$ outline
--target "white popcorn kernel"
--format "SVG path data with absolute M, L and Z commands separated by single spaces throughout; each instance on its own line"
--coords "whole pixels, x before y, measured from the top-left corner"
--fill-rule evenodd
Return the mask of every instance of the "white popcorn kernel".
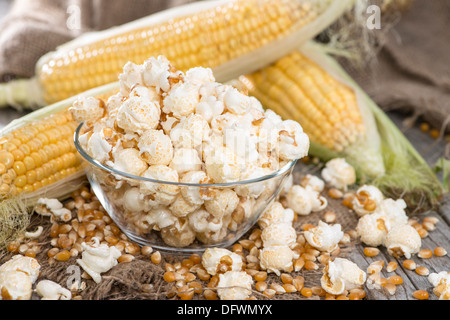
M 332 261 L 330 261 L 323 271 L 324 273 L 321 279 L 321 285 L 323 289 L 329 293 L 337 295 L 342 294 L 346 290 L 350 290 L 356 288 L 361 288 L 366 281 L 367 276 L 365 272 L 358 267 L 355 263 L 347 259 L 340 258 L 336 258 Z
M 114 160 L 113 169 L 122 172 L 137 176 L 140 176 L 148 167 L 147 163 L 141 158 L 137 149 L 133 148 L 127 148 L 122 150 L 121 150 L 114 154 Z
M 260 259 L 260 265 L 262 269 L 280 276 L 281 271 L 290 272 L 293 268 L 293 259 L 296 259 L 298 257 L 289 247 L 285 245 L 277 246 L 265 247 L 260 250 L 259 261 Z
M 41 300 L 71 300 L 72 296 L 71 292 L 67 289 L 64 288 L 59 284 L 55 282 L 48 280 L 42 280 L 37 283 L 36 288 L 36 292 L 41 296 Z
M 22 272 L 14 271 L 5 271 L 0 273 L 0 289 L 1 293 L 0 296 L 0 300 L 30 300 L 32 293 L 32 284 L 31 280 L 29 276 Z
M 172 142 L 169 136 L 165 135 L 162 130 L 146 130 L 141 136 L 138 143 L 139 153 L 140 157 L 146 161 L 150 165 L 169 165 L 172 160 L 173 156 L 173 147 Z
M 240 185 L 235 188 L 236 192 L 239 196 L 246 197 L 252 197 L 257 198 L 263 193 L 266 188 L 266 181 L 259 181 L 261 182 L 256 182 L 244 184 Z M 240 181 L 246 181 L 258 179 L 263 177 L 268 174 L 265 169 L 255 165 L 249 164 L 245 170 L 241 171 Z
M 98 99 L 94 97 L 79 97 L 73 104 L 69 109 L 73 116 L 76 121 L 80 123 L 83 122 L 86 126 L 90 127 L 94 125 L 98 120 L 102 118 L 105 112 L 105 105 L 103 101 Z
M 299 159 L 304 157 L 308 155 L 310 143 L 309 138 L 303 131 L 303 129 L 299 123 L 292 120 L 285 120 L 277 126 L 279 133 L 279 155 L 280 159 L 290 161 Z
M 321 251 L 327 252 L 331 252 L 337 248 L 339 243 L 344 235 L 341 225 L 339 224 L 330 225 L 322 221 L 319 221 L 318 226 L 310 229 L 304 232 L 305 239 L 310 245 L 316 248 Z
M 200 233 L 217 232 L 221 230 L 223 226 L 222 220 L 214 216 L 207 211 L 203 209 L 199 209 L 189 214 L 188 219 L 189 223 L 191 227 L 195 232 Z
M 277 201 L 274 201 L 261 215 L 258 220 L 258 225 L 263 229 L 273 224 L 280 223 L 293 223 L 293 213 L 291 217 L 291 215 L 289 214 L 292 209 L 288 209 L 289 211 L 283 207 L 281 203 Z
M 435 295 L 439 297 L 439 300 L 450 300 L 450 272 L 444 271 L 442 271 L 438 273 L 431 273 L 428 277 L 429 282 L 434 286 L 433 291 Z
M 226 128 L 230 128 L 235 124 L 239 123 L 239 116 L 233 114 L 228 112 L 221 114 L 212 118 L 210 125 L 213 133 L 217 135 L 222 136 Z
M 250 131 L 248 128 L 238 125 L 234 125 L 224 129 L 223 134 L 223 141 L 224 145 L 235 153 L 241 165 L 246 166 L 247 164 L 257 162 L 259 155 L 257 148 L 256 138 L 252 136 Z
M 198 209 L 201 205 L 195 205 L 188 202 L 185 199 L 180 193 L 176 198 L 174 202 L 170 204 L 169 208 L 173 215 L 177 217 L 184 217 Z
M 202 169 L 202 162 L 197 151 L 195 149 L 187 148 L 181 148 L 179 149 L 175 149 L 171 163 L 170 162 L 169 167 L 176 171 L 180 175 L 187 172 L 192 171 L 198 171 Z
M 193 67 L 187 71 L 185 77 L 185 81 L 191 83 L 195 85 L 203 85 L 207 83 L 211 83 L 216 81 L 215 80 L 212 70 L 213 69 L 201 67 Z
M 30 278 L 31 283 L 34 283 L 38 278 L 41 267 L 38 261 L 34 258 L 21 255 L 15 255 L 9 260 L 0 266 L 0 274 L 7 272 L 20 272 L 24 274 Z
M 405 210 L 407 206 L 405 201 L 402 199 L 395 200 L 387 198 L 381 201 L 379 206 L 376 211 L 382 213 L 387 217 L 389 224 L 390 228 L 401 225 L 407 224 L 408 220 L 408 217 Z
M 383 201 L 384 197 L 381 191 L 376 187 L 372 185 L 363 185 L 356 191 L 355 196 L 352 202 L 352 207 L 355 212 L 360 216 L 362 216 L 374 212 L 380 205 Z
M 208 155 L 205 162 L 206 172 L 209 177 L 216 183 L 226 183 L 235 182 L 239 180 L 241 171 L 238 160 L 236 156 L 233 151 L 225 147 L 215 149 L 212 153 Z
M 232 259 L 231 271 L 241 271 L 243 264 L 242 257 L 239 255 L 227 249 L 223 248 L 207 248 L 202 255 L 202 265 L 209 274 L 213 276 L 218 272 L 217 268 L 221 262 L 220 261 L 224 256 L 228 256 Z
M 262 230 L 261 239 L 263 242 L 264 247 L 279 246 L 285 245 L 291 247 L 296 243 L 297 237 L 296 231 L 291 224 L 287 223 L 275 223 L 277 224 L 272 224 L 268 226 Z
M 77 259 L 77 263 L 89 274 L 96 283 L 100 283 L 102 278 L 100 274 L 108 271 L 118 264 L 117 260 L 121 255 L 121 253 L 116 247 L 112 246 L 111 247 L 106 244 L 100 244 L 99 238 L 93 237 L 91 244 L 86 244 L 84 241 L 81 245 L 83 249 L 82 255 L 82 259 Z
M 158 102 L 153 101 L 140 97 L 132 97 L 123 102 L 117 113 L 116 121 L 118 126 L 126 131 L 133 133 L 141 133 L 146 130 L 155 129 L 159 124 L 161 113 L 160 107 Z
M 159 103 L 160 99 L 160 96 L 155 87 L 147 87 L 143 85 L 135 85 L 128 96 L 131 98 L 133 97 L 142 98 L 146 100 L 157 102 Z
M 322 196 L 317 192 L 308 187 L 304 188 L 299 185 L 293 185 L 289 190 L 286 196 L 287 206 L 293 210 L 297 213 L 301 215 L 308 215 L 312 212 L 316 212 L 324 209 L 328 204 L 328 202 L 326 198 Z
M 166 206 L 158 206 L 150 209 L 147 214 L 142 215 L 141 220 L 147 227 L 148 229 L 152 229 L 157 231 L 161 231 L 161 229 L 169 227 L 175 224 L 178 220 Z
M 191 114 L 186 117 L 182 118 L 172 129 L 170 133 L 170 137 L 175 148 L 188 148 L 197 149 L 201 147 L 203 142 L 208 140 L 211 130 L 208 123 L 201 115 L 197 114 Z
M 108 117 L 114 117 L 115 119 L 115 114 L 116 116 L 118 110 L 122 104 L 125 99 L 125 97 L 120 93 L 116 93 L 118 94 L 111 95 L 108 99 L 106 103 L 106 112 Z
M 201 115 L 209 124 L 212 120 L 212 119 L 222 114 L 224 110 L 224 106 L 223 101 L 219 101 L 216 97 L 209 95 L 206 96 L 201 98 L 200 102 L 197 105 L 195 111 L 196 114 Z M 200 88 L 200 95 L 202 92 L 202 88 Z
M 168 116 L 166 115 L 165 119 L 160 121 L 161 125 L 162 129 L 163 129 L 164 133 L 170 137 L 170 134 L 173 128 L 178 124 L 180 120 L 174 117 Z
M 142 77 L 145 85 L 149 87 L 155 87 L 158 92 L 160 89 L 166 93 L 170 88 L 169 78 L 171 75 L 170 71 L 171 67 L 170 63 L 165 56 L 158 56 L 157 58 L 151 57 L 143 63 Z
M 215 193 L 214 191 L 209 189 L 205 187 L 189 186 L 183 186 L 181 189 L 181 193 L 185 200 L 189 203 L 193 205 L 202 205 L 205 200 L 210 200 Z M 184 183 L 195 184 L 206 184 L 210 182 L 209 178 L 204 171 L 188 171 L 181 176 L 180 182 Z
M 217 292 L 221 300 L 243 300 L 248 299 L 252 292 L 251 288 L 253 284 L 253 280 L 250 275 L 243 271 L 230 271 L 219 275 L 219 280 Z
M 162 109 L 164 113 L 173 115 L 173 117 L 180 119 L 189 115 L 190 114 L 194 113 L 195 109 L 197 105 L 200 101 L 199 91 L 198 87 L 190 83 L 180 82 L 172 86 L 172 87 L 163 101 L 163 107 Z
M 322 177 L 327 183 L 336 188 L 346 191 L 349 185 L 355 184 L 356 178 L 356 174 L 354 168 L 346 162 L 345 158 L 336 158 L 327 162 L 324 168 L 321 173 Z
M 174 201 L 176 197 L 180 190 L 178 185 L 163 183 L 166 182 L 179 182 L 179 177 L 177 171 L 169 167 L 161 165 L 155 165 L 149 167 L 142 175 L 142 177 L 159 181 L 161 181 L 157 183 L 151 182 L 141 182 L 140 187 L 141 192 L 146 195 L 150 195 L 155 198 L 155 201 L 163 205 L 168 205 Z
M 222 218 L 222 217 L 230 215 L 237 207 L 239 203 L 239 198 L 236 193 L 236 192 L 229 188 L 221 189 L 217 189 L 214 197 L 212 199 L 204 201 L 204 206 L 207 211 L 214 216 L 218 218 Z
M 311 174 L 307 174 L 301 179 L 300 184 L 303 188 L 307 188 L 308 187 L 315 191 L 316 192 L 320 193 L 324 190 L 325 184 L 323 180 L 316 176 Z
M 408 260 L 412 254 L 419 252 L 421 245 L 421 238 L 417 230 L 408 224 L 396 226 L 389 230 L 386 237 L 385 242 L 385 246 L 388 250 L 389 254 L 396 257 L 405 256 Z
M 57 199 L 39 198 L 35 210 L 35 211 L 40 214 L 44 216 L 50 216 L 50 220 L 52 223 L 61 221 L 66 222 L 70 221 L 72 217 L 72 213 L 69 209 L 65 208 L 61 202 Z
M 128 95 L 129 93 L 135 85 L 142 85 L 143 83 L 142 71 L 143 69 L 142 65 L 138 65 L 131 62 L 127 62 L 123 68 L 123 72 L 119 76 L 119 81 L 122 95 Z
M 134 187 L 126 190 L 123 195 L 123 205 L 124 209 L 129 211 L 132 212 L 139 212 L 148 211 L 149 207 L 147 203 L 144 199 L 144 195 L 142 195 L 138 187 Z
M 235 88 L 229 87 L 223 97 L 223 101 L 226 109 L 232 113 L 237 115 L 241 115 L 245 113 L 249 110 L 251 105 L 251 101 L 249 97 L 244 94 L 240 92 Z
M 390 227 L 388 220 L 386 216 L 380 213 L 371 213 L 363 216 L 359 219 L 357 224 L 356 229 L 357 234 L 362 242 L 369 246 L 376 247 L 384 244 L 387 233 Z
M 184 247 L 188 246 L 194 242 L 196 237 L 195 233 L 191 228 L 187 220 L 185 219 L 177 219 L 171 226 L 167 227 L 161 229 L 161 237 L 166 244 L 173 247 Z

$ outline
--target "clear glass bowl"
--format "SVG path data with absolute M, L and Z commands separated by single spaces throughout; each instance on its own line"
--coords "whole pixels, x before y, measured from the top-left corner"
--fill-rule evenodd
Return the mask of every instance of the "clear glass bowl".
M 202 251 L 210 247 L 228 247 L 241 238 L 257 221 L 259 217 L 279 194 L 285 181 L 289 178 L 297 161 L 291 161 L 277 171 L 257 179 L 230 183 L 206 184 L 177 183 L 150 179 L 118 171 L 94 159 L 84 150 L 79 141 L 80 134 L 83 124 L 77 127 L 74 137 L 74 142 L 78 151 L 87 163 L 86 170 L 87 177 L 95 194 L 105 209 L 116 224 L 130 239 L 142 246 L 148 245 L 158 250 L 188 254 Z M 250 188 L 259 190 L 260 194 L 256 197 L 242 196 Z M 186 202 L 183 195 L 197 199 L 206 199 L 203 204 Z

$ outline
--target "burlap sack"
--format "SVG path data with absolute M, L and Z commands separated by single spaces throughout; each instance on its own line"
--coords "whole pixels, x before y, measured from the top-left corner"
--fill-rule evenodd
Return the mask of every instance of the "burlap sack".
M 68 41 L 85 32 L 101 30 L 137 19 L 161 10 L 193 1 L 187 0 L 82 0 L 15 0 L 10 12 L 0 23 L 0 82 L 22 77 L 27 78 L 34 76 L 35 65 L 39 58 L 46 53 L 53 50 L 59 45 Z

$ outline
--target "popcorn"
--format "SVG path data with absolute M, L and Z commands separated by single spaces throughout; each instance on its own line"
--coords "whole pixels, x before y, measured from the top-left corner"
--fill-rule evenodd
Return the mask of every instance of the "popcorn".
M 151 129 L 153 130 L 148 130 L 143 133 L 140 138 L 138 144 L 139 153 L 140 157 L 148 163 L 148 165 L 169 165 L 172 160 L 173 156 L 173 147 L 172 142 L 169 136 L 165 135 L 162 130 L 155 130 Z
M 116 120 L 118 126 L 126 131 L 139 133 L 142 133 L 146 130 L 155 129 L 159 123 L 161 114 L 159 103 L 140 97 L 131 97 L 125 101 L 118 110 Z
M 328 204 L 326 198 L 322 196 L 317 192 L 308 187 L 304 188 L 299 185 L 293 185 L 286 194 L 287 206 L 300 215 L 308 215 L 312 212 L 316 212 L 324 209 Z
M 274 201 L 262 214 L 259 218 L 257 224 L 263 229 L 273 224 L 282 223 L 292 223 L 294 219 L 294 213 L 292 209 L 285 209 L 280 202 Z
M 60 221 L 66 222 L 70 221 L 72 217 L 72 213 L 69 209 L 65 208 L 61 202 L 57 199 L 39 198 L 37 202 L 37 205 L 35 209 L 36 212 L 44 216 L 50 216 L 50 220 L 52 223 Z
M 293 260 L 299 257 L 286 245 L 279 245 L 275 246 L 265 247 L 260 250 L 259 261 L 260 259 L 260 267 L 264 270 L 274 273 L 280 277 L 281 271 L 290 272 L 293 268 Z
M 303 188 L 308 188 L 308 187 L 314 191 L 320 193 L 324 190 L 325 184 L 323 180 L 316 176 L 311 174 L 307 174 L 301 179 L 300 184 Z
M 308 136 L 303 132 L 303 129 L 299 123 L 292 120 L 286 120 L 281 122 L 277 127 L 279 131 L 279 153 L 280 159 L 291 161 L 297 159 L 302 158 L 308 155 L 309 149 L 310 144 Z
M 183 72 L 174 68 L 164 56 L 148 58 L 142 65 L 128 62 L 119 78 L 120 91 L 109 98 L 106 104 L 94 98 L 81 98 L 71 109 L 74 116 L 78 121 L 91 122 L 91 126 L 85 126 L 80 134 L 80 143 L 91 157 L 114 170 L 143 178 L 139 179 L 129 179 L 118 173 L 97 172 L 104 195 L 116 209 L 118 220 L 123 228 L 129 230 L 141 238 L 155 242 L 153 231 L 158 231 L 162 240 L 169 245 L 182 247 L 190 245 L 195 240 L 203 244 L 215 244 L 228 242 L 249 224 L 257 219 L 253 216 L 260 213 L 261 206 L 268 202 L 278 186 L 276 181 L 265 180 L 249 184 L 235 183 L 247 180 L 257 180 L 273 173 L 281 167 L 307 154 L 309 146 L 309 141 L 301 126 L 293 120 L 284 121 L 273 110 L 265 110 L 260 102 L 228 84 L 217 83 L 210 68 L 196 67 Z M 261 220 L 261 225 L 270 224 L 274 221 L 291 225 L 294 218 L 294 212 L 290 207 Z M 326 206 L 318 192 L 310 193 L 310 211 Z M 292 186 L 292 176 L 284 187 L 283 195 Z M 223 188 L 210 184 L 231 184 Z
M 14 271 L 7 271 L 3 272 L 0 272 L 0 288 L 1 292 L 0 296 L 0 300 L 30 300 L 32 293 L 32 282 L 29 276 L 22 272 Z
M 438 273 L 430 273 L 428 277 L 429 282 L 434 286 L 433 291 L 435 295 L 439 297 L 439 300 L 450 300 L 450 272 L 444 271 L 442 271 Z
M 0 266 L 0 274 L 7 272 L 20 272 L 24 274 L 30 278 L 31 283 L 34 283 L 38 278 L 41 267 L 38 261 L 34 258 L 18 254 L 15 255 L 9 260 Z
M 59 284 L 49 280 L 41 280 L 36 286 L 36 292 L 41 296 L 41 300 L 71 300 L 72 296 L 71 292 L 67 289 L 64 288 L 60 285 Z
M 369 246 L 377 247 L 384 244 L 385 238 L 390 227 L 387 217 L 381 213 L 373 213 L 362 216 L 358 221 L 356 228 L 357 234 L 362 242 Z
M 139 176 L 147 170 L 148 166 L 146 162 L 141 158 L 139 154 L 139 150 L 132 148 L 128 148 L 121 150 L 114 155 L 114 160 L 113 169 L 118 171 L 127 173 L 132 175 Z
M 354 198 L 352 202 L 352 207 L 355 212 L 360 216 L 374 212 L 379 207 L 382 202 L 384 198 L 383 194 L 377 187 L 370 185 L 363 185 L 357 190 Z
M 347 163 L 344 158 L 336 158 L 327 162 L 325 167 L 322 171 L 321 174 L 323 178 L 327 183 L 336 188 L 346 191 L 349 185 L 355 184 L 356 178 L 356 174 L 354 168 Z
M 324 273 L 321 279 L 321 285 L 323 289 L 327 292 L 331 294 L 338 295 L 342 294 L 345 290 L 349 290 L 362 287 L 365 282 L 367 277 L 366 273 L 362 270 L 353 262 L 347 259 L 340 258 L 336 258 L 327 264 L 323 270 Z
M 407 224 L 408 220 L 408 217 L 405 211 L 406 206 L 406 202 L 402 199 L 395 200 L 391 199 L 385 199 L 381 201 L 381 202 L 377 211 L 381 212 L 387 216 L 390 228 L 400 225 Z
M 77 122 L 83 122 L 89 127 L 93 126 L 100 118 L 102 118 L 105 112 L 105 106 L 103 101 L 98 99 L 94 97 L 79 97 L 73 104 L 69 109 L 71 112 L 74 118 Z
M 219 274 L 219 280 L 217 292 L 221 300 L 244 300 L 248 298 L 251 294 L 251 288 L 253 284 L 253 278 L 244 271 L 229 271 L 223 274 Z
M 419 252 L 421 245 L 421 238 L 417 230 L 408 224 L 403 225 L 395 226 L 388 232 L 385 240 L 385 246 L 388 250 L 389 254 L 393 255 L 394 257 L 405 256 L 408 260 L 412 254 Z
M 291 248 L 295 244 L 297 239 L 297 235 L 296 231 L 291 224 L 287 223 L 275 223 L 277 224 L 272 224 L 263 229 L 261 236 L 263 243 L 264 247 L 279 246 L 285 245 Z
M 231 271 L 241 271 L 243 264 L 242 257 L 235 253 L 223 248 L 207 248 L 202 255 L 202 265 L 209 274 L 213 276 L 219 271 L 217 270 L 222 259 L 226 256 L 230 257 L 232 261 L 230 268 Z
M 308 230 L 304 232 L 305 239 L 310 245 L 316 248 L 321 251 L 331 252 L 337 248 L 339 243 L 344 235 L 340 224 L 330 225 L 322 221 L 319 221 L 318 226 L 314 228 Z
M 101 273 L 107 272 L 112 268 L 118 264 L 117 259 L 121 256 L 121 252 L 114 246 L 109 246 L 106 244 L 100 244 L 99 238 L 93 237 L 92 240 L 93 244 L 86 244 L 84 241 L 81 245 L 83 249 L 82 255 L 82 259 L 77 259 L 77 263 L 88 273 L 97 284 L 101 282 Z

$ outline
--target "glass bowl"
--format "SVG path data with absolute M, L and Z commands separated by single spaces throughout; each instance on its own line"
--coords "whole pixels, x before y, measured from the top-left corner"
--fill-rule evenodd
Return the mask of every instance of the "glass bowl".
M 83 124 L 79 124 L 74 135 L 74 143 L 79 153 L 87 163 L 85 168 L 87 177 L 95 194 L 116 225 L 133 241 L 142 246 L 147 245 L 162 251 L 188 254 L 202 251 L 211 247 L 228 247 L 241 238 L 257 221 L 259 217 L 278 195 L 282 189 L 284 182 L 288 180 L 297 161 L 291 161 L 278 170 L 256 179 L 229 183 L 205 184 L 181 183 L 155 180 L 118 171 L 91 157 L 80 144 L 79 139 Z M 246 196 L 247 190 L 259 190 L 258 196 Z M 185 201 L 185 199 L 201 200 L 193 203 Z

